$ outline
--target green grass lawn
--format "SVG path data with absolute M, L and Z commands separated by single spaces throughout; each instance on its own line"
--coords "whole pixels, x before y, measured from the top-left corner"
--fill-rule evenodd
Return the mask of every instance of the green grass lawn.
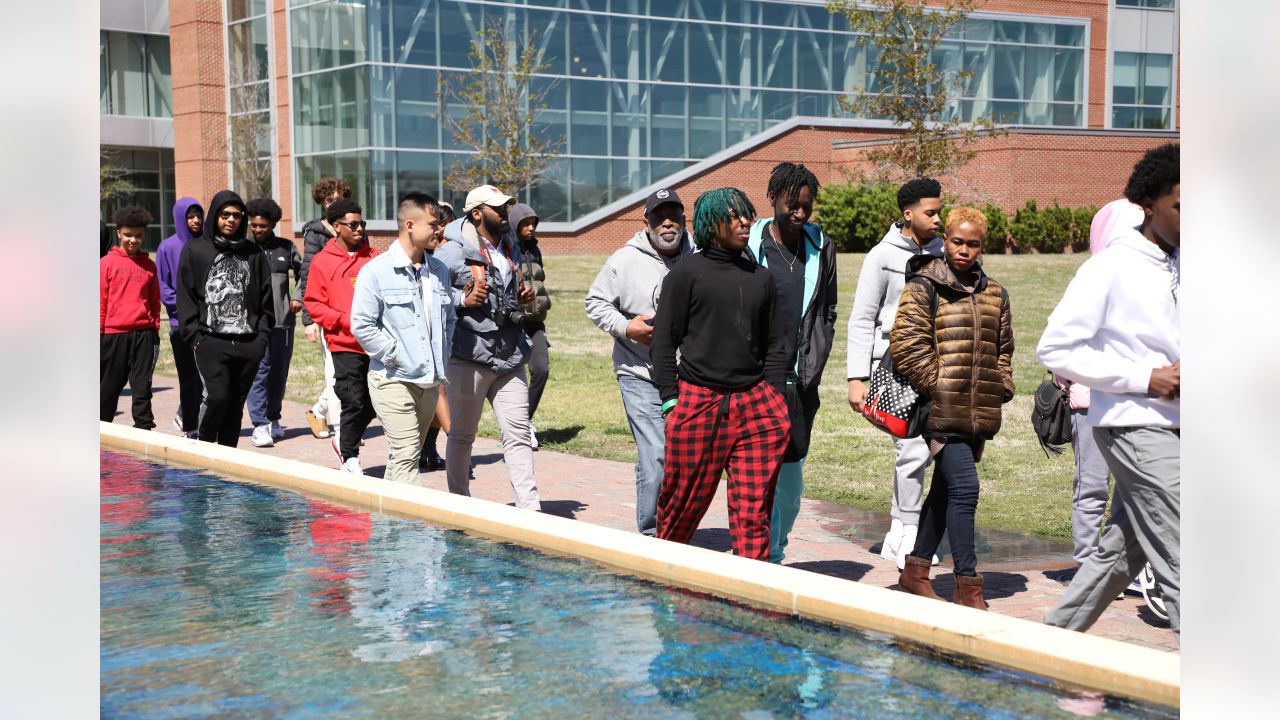
M 1013 366 L 1019 395 L 1005 407 L 1003 430 L 987 447 L 979 469 L 983 490 L 977 518 L 978 525 L 1062 539 L 1071 537 L 1070 515 L 1072 464 L 1070 452 L 1047 460 L 1030 426 L 1031 394 L 1043 376 L 1043 369 L 1034 359 L 1034 349 L 1048 316 L 1085 255 L 998 255 L 985 258 L 986 271 L 1008 288 L 1013 309 L 1016 349 Z M 548 288 L 554 303 L 548 319 L 551 365 L 550 378 L 535 420 L 543 447 L 584 456 L 634 462 L 634 447 L 611 364 L 612 340 L 586 318 L 582 301 L 605 256 L 548 256 Z M 838 256 L 840 301 L 835 344 L 821 388 L 823 406 L 817 415 L 806 473 L 806 496 L 862 508 L 889 509 L 894 451 L 889 437 L 852 412 L 846 402 L 845 361 L 845 327 L 863 254 Z M 319 347 L 306 342 L 299 327 L 287 394 L 291 400 L 312 403 L 324 382 Z M 168 343 L 164 342 L 157 372 L 174 375 Z M 483 436 L 498 437 L 491 413 L 486 413 L 479 429 Z M 284 418 L 285 425 L 300 426 L 305 422 L 300 418 Z

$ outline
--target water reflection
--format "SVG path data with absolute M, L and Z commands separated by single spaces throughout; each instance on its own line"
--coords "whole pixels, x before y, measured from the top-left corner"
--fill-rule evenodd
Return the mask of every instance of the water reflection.
M 103 715 L 151 716 L 266 715 L 430 717 L 806 717 L 964 715 L 979 717 L 1068 717 L 1077 705 L 1034 678 L 991 668 L 961 668 L 859 633 L 798 621 L 607 573 L 592 564 L 548 556 L 412 521 L 361 512 L 268 489 L 226 482 L 196 471 L 150 465 L 130 456 L 102 453 L 101 665 Z M 1162 710 L 1102 700 L 1101 716 L 1125 717 Z

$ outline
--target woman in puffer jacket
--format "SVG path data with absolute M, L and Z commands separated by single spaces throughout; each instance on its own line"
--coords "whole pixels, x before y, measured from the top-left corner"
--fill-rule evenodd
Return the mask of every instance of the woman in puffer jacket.
M 1014 344 L 1008 295 L 1003 287 L 985 274 L 979 262 L 987 227 L 985 216 L 974 208 L 958 207 L 951 210 L 945 224 L 944 257 L 919 256 L 908 262 L 907 280 L 890 337 L 890 352 L 898 371 L 930 399 L 930 417 L 924 435 L 934 456 L 935 472 L 923 509 L 914 550 L 908 555 L 898 583 L 902 591 L 939 600 L 929 581 L 930 562 L 945 532 L 949 533 L 956 583 L 954 603 L 985 610 L 987 606 L 982 595 L 982 576 L 976 572 L 974 517 L 979 495 L 977 466 L 986 440 L 993 438 L 1001 426 L 1001 406 L 1014 397 L 1011 363 Z

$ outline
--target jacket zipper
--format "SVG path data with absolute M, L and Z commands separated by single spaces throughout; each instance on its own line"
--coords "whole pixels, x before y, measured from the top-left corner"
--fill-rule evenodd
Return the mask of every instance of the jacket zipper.
M 980 341 L 981 326 L 976 299 L 976 292 L 970 295 L 974 329 L 974 347 L 971 365 L 971 398 L 970 402 L 971 422 L 971 430 L 974 436 L 977 437 L 976 398 L 976 387 L 978 375 L 978 359 L 977 348 Z

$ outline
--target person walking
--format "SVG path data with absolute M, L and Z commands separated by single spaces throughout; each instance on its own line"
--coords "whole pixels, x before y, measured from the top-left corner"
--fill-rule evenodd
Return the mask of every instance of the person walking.
M 1001 427 L 1002 405 L 1013 399 L 1015 392 L 1011 366 L 1014 343 L 1011 307 L 1007 291 L 984 271 L 980 261 L 988 226 L 982 211 L 966 206 L 951 209 L 945 226 L 945 259 L 923 255 L 908 261 L 906 281 L 890 336 L 890 353 L 897 371 L 907 377 L 915 388 L 930 398 L 930 416 L 922 437 L 934 458 L 935 470 L 928 496 L 924 501 L 918 533 L 899 578 L 899 587 L 906 592 L 938 599 L 929 581 L 930 566 L 944 533 L 948 533 L 956 578 L 955 603 L 985 611 L 982 576 L 977 571 L 974 517 L 980 494 L 978 467 L 986 441 L 993 439 Z
M 324 367 L 324 386 L 317 400 L 304 415 L 314 438 L 330 438 L 332 421 L 341 419 L 340 402 L 334 390 L 335 381 L 333 364 L 328 345 L 323 339 L 321 327 L 314 323 L 303 301 L 312 260 L 329 242 L 336 235 L 333 226 L 329 224 L 325 214 L 330 206 L 339 199 L 351 199 L 351 189 L 341 178 L 324 177 L 312 187 L 312 199 L 321 209 L 321 217 L 303 225 L 303 246 L 302 265 L 292 299 L 304 304 L 301 310 L 304 336 L 308 342 L 319 343 Z
M 160 292 L 156 265 L 141 248 L 147 227 L 154 219 L 145 209 L 125 206 L 113 214 L 118 244 L 100 259 L 100 421 L 113 422 L 121 393 L 127 381 L 131 391 L 131 407 L 134 427 L 146 430 L 155 428 L 152 406 L 152 378 L 159 352 Z
M 290 297 L 289 274 L 293 273 L 295 281 L 300 281 L 301 256 L 293 242 L 275 235 L 274 230 L 283 215 L 280 206 L 271 198 L 259 198 L 247 202 L 247 213 L 249 228 L 254 240 L 264 252 L 271 270 L 271 280 L 275 317 L 275 323 L 248 397 L 248 409 L 254 429 L 250 442 L 256 447 L 271 447 L 285 436 L 280 420 L 293 349 L 296 315 L 302 308 L 302 302 Z
M 245 205 L 237 193 L 223 189 L 211 201 L 202 237 L 185 244 L 179 257 L 177 299 L 179 327 L 183 340 L 191 345 L 204 388 L 204 399 L 198 425 L 198 439 L 233 447 L 238 444 L 244 404 L 275 324 L 269 265 L 261 248 L 246 235 Z
M 519 267 L 521 280 L 533 290 L 534 299 L 521 307 L 523 314 L 520 324 L 529 341 L 530 353 L 528 365 L 529 379 L 529 409 L 531 446 L 536 451 L 539 446 L 533 417 L 536 412 L 549 376 L 549 343 L 547 339 L 545 320 L 551 305 L 550 296 L 545 286 L 545 269 L 536 234 L 539 219 L 532 207 L 523 203 L 517 203 L 510 209 L 509 218 L 520 253 Z
M 904 284 L 907 261 L 919 255 L 939 256 L 943 253 L 938 231 L 943 204 L 941 184 L 930 178 L 916 178 L 902 185 L 896 194 L 901 216 L 888 230 L 885 236 L 864 258 L 848 323 L 847 356 L 848 402 L 855 412 L 861 413 L 866 400 L 867 384 L 873 369 L 888 349 L 890 331 L 893 326 Z M 921 438 L 894 438 L 896 455 L 891 510 L 891 526 L 881 545 L 881 556 L 903 568 L 906 555 L 914 544 L 918 529 L 925 474 L 931 458 L 927 443 Z
M 183 247 L 194 238 L 201 236 L 204 222 L 204 209 L 194 197 L 183 197 L 176 202 L 172 210 L 175 232 L 161 242 L 156 254 L 157 275 L 160 286 L 161 300 L 169 317 L 169 338 L 179 386 L 179 407 L 174 422 L 174 429 L 188 437 L 196 437 L 203 396 L 203 386 L 191 346 L 182 339 L 179 327 L 177 303 L 178 263 Z
M 784 392 L 792 430 L 775 490 L 771 523 L 770 562 L 782 563 L 788 538 L 799 512 L 803 488 L 803 466 L 808 452 L 813 423 L 820 405 L 819 385 L 833 342 L 838 298 L 835 247 L 816 224 L 809 221 L 820 186 L 816 176 L 803 165 L 785 162 L 774 167 L 766 190 L 774 215 L 754 222 L 748 246 L 751 256 L 772 273 L 778 292 L 777 310 L 782 324 L 784 349 L 788 370 Z
M 1136 165 L 1125 188 L 1126 198 L 1144 209 L 1141 226 L 1116 230 L 1107 248 L 1082 264 L 1047 322 L 1036 356 L 1050 371 L 1091 389 L 1088 417 L 1098 446 L 1115 480 L 1113 503 L 1117 508 L 1103 531 L 1097 550 L 1089 555 L 1046 620 L 1048 624 L 1080 631 L 1087 630 L 1146 563 L 1151 564 L 1173 632 L 1180 635 L 1180 305 L 1180 191 L 1179 144 L 1167 144 L 1149 151 Z
M 722 188 L 702 193 L 694 205 L 694 241 L 701 251 L 681 261 L 666 277 L 654 323 L 652 347 L 654 374 L 666 417 L 665 473 L 659 494 L 656 537 L 688 544 L 710 505 L 722 474 L 728 474 L 729 528 L 735 555 L 767 561 L 770 556 L 770 521 L 775 486 L 791 430 L 783 389 L 788 371 L 781 315 L 777 308 L 777 288 L 772 274 L 744 253 L 756 212 L 742 190 Z
M 367 243 L 361 207 L 349 198 L 339 198 L 326 209 L 326 219 L 337 233 L 312 261 L 303 305 L 312 319 L 324 332 L 323 338 L 331 357 L 334 375 L 334 392 L 341 406 L 339 430 L 331 434 L 330 441 L 343 471 L 359 475 L 364 473 L 358 457 L 363 434 L 376 414 L 368 390 L 369 357 L 352 333 L 351 315 L 355 284 L 359 273 L 378 253 Z
M 389 451 L 384 480 L 419 484 L 419 456 L 436 407 L 439 389 L 446 381 L 446 367 L 456 315 L 448 269 L 427 251 L 435 249 L 441 238 L 437 201 L 430 195 L 411 192 L 399 201 L 397 212 L 398 237 L 386 252 L 371 260 L 358 275 L 351 310 L 351 331 L 369 356 L 368 389 L 374 408 L 383 427 Z
M 660 188 L 647 195 L 644 204 L 644 226 L 607 260 L 592 283 L 584 302 L 587 315 L 598 328 L 613 337 L 612 361 L 628 423 L 636 446 L 635 477 L 637 530 L 651 537 L 656 533 L 658 496 L 664 474 L 665 428 L 661 398 L 654 382 L 651 355 L 653 323 L 664 279 L 680 260 L 693 252 L 693 245 L 686 228 L 685 209 L 675 190 Z
M 532 288 L 519 288 L 517 277 L 518 260 L 503 240 L 510 232 L 509 211 L 515 200 L 490 184 L 470 190 L 463 209 L 460 240 L 442 244 L 434 256 L 448 267 L 452 287 L 460 291 L 454 295 L 457 314 L 451 355 L 446 369 L 452 425 L 446 442 L 446 472 L 450 493 L 470 495 L 470 466 L 473 442 L 486 399 L 492 408 L 502 437 L 504 459 L 518 508 L 541 510 L 535 479 L 528 410 L 528 389 L 525 367 L 529 353 L 528 339 L 511 315 L 533 299 Z

